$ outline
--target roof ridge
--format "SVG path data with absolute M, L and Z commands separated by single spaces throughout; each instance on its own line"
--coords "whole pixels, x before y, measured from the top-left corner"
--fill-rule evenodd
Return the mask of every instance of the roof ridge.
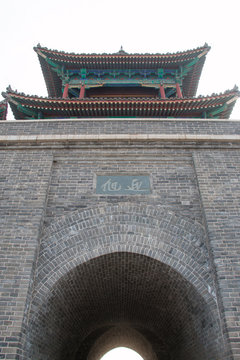
M 62 50 L 51 49 L 46 47 L 41 46 L 38 42 L 37 46 L 33 47 L 34 51 L 38 52 L 39 50 L 61 54 L 68 56 L 98 56 L 127 56 L 125 57 L 132 56 L 164 56 L 171 55 L 171 56 L 189 53 L 194 52 L 199 52 L 202 50 L 208 51 L 212 48 L 206 43 L 202 46 L 200 46 L 196 48 L 180 51 L 175 52 L 159 53 L 128 53 L 124 51 L 124 53 L 121 52 L 121 51 L 113 53 L 84 53 L 66 52 Z

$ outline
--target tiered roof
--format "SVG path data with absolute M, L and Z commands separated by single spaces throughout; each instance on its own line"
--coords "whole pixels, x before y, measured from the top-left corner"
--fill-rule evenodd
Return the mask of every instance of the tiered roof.
M 15 92 L 10 88 L 4 95 L 8 100 L 16 119 L 45 118 L 49 119 L 53 118 L 96 117 L 114 117 L 118 116 L 125 117 L 151 117 L 164 118 L 168 117 L 195 118 L 229 118 L 235 103 L 240 94 L 237 88 L 235 88 L 222 94 L 193 98 L 177 98 L 171 99 L 131 98 L 111 98 L 113 99 L 99 98 L 71 99 L 47 98 L 35 96 L 31 96 Z
M 197 88 L 202 69 L 208 52 L 210 48 L 206 43 L 204 46 L 194 49 L 176 53 L 156 54 L 128 54 L 122 50 L 114 54 L 82 54 L 66 53 L 62 51 L 52 50 L 46 48 L 39 45 L 34 48 L 38 55 L 48 92 L 50 97 L 61 97 L 62 93 L 62 81 L 58 75 L 57 71 L 64 67 L 65 70 L 90 69 L 175 69 L 185 68 L 186 72 L 182 86 L 183 96 L 188 97 L 192 97 L 196 95 Z
M 180 118 L 229 118 L 235 103 L 240 94 L 237 88 L 216 95 L 195 97 L 197 87 L 204 62 L 210 47 L 206 44 L 196 49 L 170 54 L 128 54 L 122 50 L 115 54 L 76 54 L 50 50 L 39 45 L 35 49 L 39 58 L 48 91 L 50 97 L 31 96 L 16 92 L 9 87 L 3 95 L 9 102 L 16 119 L 38 119 L 75 118 L 87 117 L 91 118 L 100 117 L 133 117 Z

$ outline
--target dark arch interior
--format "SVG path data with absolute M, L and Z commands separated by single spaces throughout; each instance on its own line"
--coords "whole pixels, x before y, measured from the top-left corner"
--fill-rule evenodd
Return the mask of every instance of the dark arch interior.
M 30 358 L 38 360 L 81 360 L 89 358 L 89 353 L 100 337 L 113 328 L 125 326 L 138 332 L 151 345 L 153 352 L 159 360 L 181 360 L 220 359 L 220 333 L 214 303 L 206 304 L 202 297 L 191 284 L 184 279 L 180 274 L 168 266 L 149 257 L 138 254 L 122 252 L 118 252 L 97 257 L 75 268 L 57 282 L 45 304 L 39 308 L 33 303 L 33 315 L 30 323 L 28 349 Z M 130 340 L 134 343 L 134 337 L 129 336 Z
M 123 86 L 109 87 L 105 87 L 91 88 L 86 90 L 86 97 L 139 97 L 155 97 L 155 98 L 159 97 L 159 90 L 154 88 L 147 87 L 131 86 Z

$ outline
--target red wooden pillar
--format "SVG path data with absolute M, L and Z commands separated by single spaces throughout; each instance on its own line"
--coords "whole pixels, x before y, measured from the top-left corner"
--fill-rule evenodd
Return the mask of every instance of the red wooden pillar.
M 179 83 L 176 83 L 176 87 L 177 97 L 179 98 L 183 98 L 183 97 Z
M 160 85 L 160 94 L 162 99 L 165 99 L 166 98 L 165 91 L 163 85 Z
M 85 95 L 85 84 L 81 86 L 80 92 L 79 99 L 83 99 Z
M 68 92 L 69 86 L 68 82 L 65 86 L 63 94 L 63 98 L 67 98 L 68 96 Z

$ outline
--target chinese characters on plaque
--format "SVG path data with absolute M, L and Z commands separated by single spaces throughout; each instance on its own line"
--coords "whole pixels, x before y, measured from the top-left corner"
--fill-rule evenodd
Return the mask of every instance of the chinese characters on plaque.
M 145 195 L 151 193 L 150 188 L 150 184 L 149 175 L 140 175 L 136 176 L 130 175 L 118 175 L 110 176 L 112 175 L 107 176 L 97 175 L 96 190 L 96 194 L 117 195 L 137 195 L 141 194 Z

